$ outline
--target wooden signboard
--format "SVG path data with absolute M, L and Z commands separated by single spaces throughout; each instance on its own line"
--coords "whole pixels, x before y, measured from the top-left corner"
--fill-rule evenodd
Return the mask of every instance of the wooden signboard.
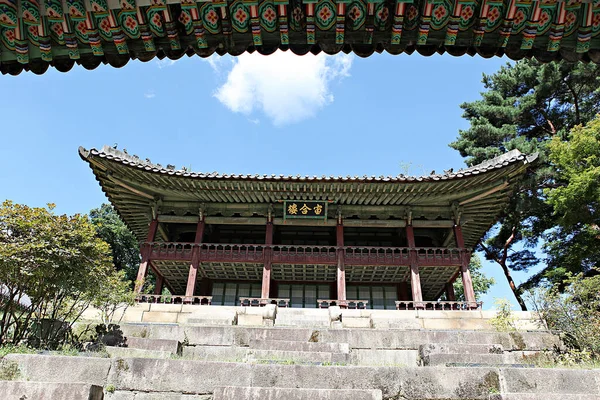
M 301 218 L 323 219 L 327 219 L 327 201 L 319 201 L 287 200 L 283 202 L 284 208 L 283 213 L 284 219 Z

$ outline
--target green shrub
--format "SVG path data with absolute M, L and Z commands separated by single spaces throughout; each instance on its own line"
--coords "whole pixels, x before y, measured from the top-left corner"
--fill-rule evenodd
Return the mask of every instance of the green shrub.
M 512 312 L 511 304 L 507 299 L 504 298 L 500 299 L 495 299 L 496 315 L 490 321 L 493 327 L 498 331 L 502 332 L 515 331 L 516 329 L 515 321 L 516 319 Z
M 569 352 L 561 355 L 564 364 L 600 360 L 600 275 L 585 278 L 583 274 L 578 274 L 567 278 L 560 287 L 540 288 L 529 293 L 529 301 L 538 313 L 542 322 L 549 330 L 558 331 Z

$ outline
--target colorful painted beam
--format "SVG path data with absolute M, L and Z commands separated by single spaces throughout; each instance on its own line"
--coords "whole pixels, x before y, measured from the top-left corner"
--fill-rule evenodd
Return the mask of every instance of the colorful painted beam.
M 90 70 L 104 63 L 119 68 L 132 59 L 150 60 L 155 57 L 177 59 L 185 55 L 209 56 L 214 53 L 238 55 L 248 51 L 269 54 L 279 49 L 290 50 L 298 54 L 325 52 L 329 54 L 352 51 L 364 57 L 383 50 L 393 54 L 418 52 L 424 55 L 447 52 L 453 55 L 479 54 L 485 57 L 506 55 L 514 59 L 534 56 L 541 61 L 559 60 L 600 62 L 600 0 L 299 0 L 174 0 L 0 0 L 0 72 L 16 75 L 24 70 L 42 74 L 50 65 L 61 71 L 69 71 L 76 63 Z

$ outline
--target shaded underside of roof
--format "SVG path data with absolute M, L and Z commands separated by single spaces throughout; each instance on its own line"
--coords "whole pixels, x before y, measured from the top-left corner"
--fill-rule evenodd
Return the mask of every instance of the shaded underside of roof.
M 42 74 L 51 66 L 61 71 L 68 71 L 77 63 L 90 70 L 104 63 L 120 68 L 132 59 L 148 61 L 155 57 L 177 59 L 185 55 L 209 56 L 213 53 L 239 55 L 247 51 L 270 54 L 281 48 L 299 54 L 324 52 L 328 54 L 353 52 L 364 57 L 385 51 L 392 54 L 419 52 L 422 56 L 446 52 L 453 55 L 507 56 L 513 59 L 534 57 L 543 62 L 558 60 L 600 62 L 600 0 L 540 1 L 522 0 L 219 0 L 196 2 L 187 0 L 44 0 L 0 0 L 0 72 L 16 75 L 24 70 Z
M 235 210 L 238 216 L 266 215 L 269 206 L 285 200 L 324 200 L 348 210 L 364 209 L 382 219 L 405 219 L 409 210 L 414 219 L 455 219 L 457 211 L 461 215 L 466 245 L 472 248 L 495 221 L 506 206 L 512 187 L 535 158 L 526 156 L 515 150 L 470 168 L 419 177 L 398 176 L 390 177 L 324 177 L 269 175 L 232 175 L 213 173 L 199 173 L 176 169 L 170 165 L 166 168 L 105 146 L 102 150 L 79 148 L 81 158 L 88 162 L 106 195 L 139 240 L 145 240 L 149 222 L 156 207 L 161 208 L 161 212 L 178 212 L 182 215 L 191 213 L 197 215 L 201 206 L 212 205 L 214 209 L 222 205 L 248 205 Z M 273 212 L 276 217 L 283 211 L 274 206 Z
M 348 286 L 359 284 L 373 285 L 406 282 L 410 284 L 410 266 L 387 266 L 367 265 L 365 266 L 345 266 L 346 282 Z M 263 270 L 263 264 L 235 263 L 219 263 L 201 262 L 198 267 L 197 282 L 196 287 L 200 287 L 199 282 L 203 277 L 213 280 L 250 281 L 261 282 Z M 328 265 L 310 265 L 294 264 L 290 265 L 272 264 L 271 279 L 276 281 L 299 282 L 336 282 L 336 266 Z M 422 294 L 425 300 L 435 300 L 447 282 L 451 280 L 453 275 L 458 272 L 458 267 L 440 267 L 422 266 L 419 270 Z M 152 260 L 153 265 L 165 279 L 174 294 L 185 293 L 189 274 L 189 263 L 176 261 Z

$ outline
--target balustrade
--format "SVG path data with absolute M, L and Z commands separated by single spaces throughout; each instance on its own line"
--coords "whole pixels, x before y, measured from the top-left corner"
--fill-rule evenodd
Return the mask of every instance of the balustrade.
M 344 260 L 346 265 L 407 265 L 409 262 L 409 248 L 387 247 L 350 247 L 348 246 L 344 248 L 345 252 L 345 256 Z
M 273 263 L 286 263 L 329 264 L 335 264 L 337 259 L 336 256 L 337 247 L 333 246 L 307 246 L 285 245 L 275 245 L 271 247 L 273 251 L 272 256 Z
M 419 265 L 429 266 L 461 265 L 464 250 L 456 248 L 416 248 Z
M 200 244 L 200 258 L 202 261 L 225 262 L 250 262 L 255 263 L 264 261 L 264 250 L 267 246 L 255 244 L 213 244 L 208 243 L 204 244 Z
M 187 260 L 191 259 L 192 254 L 192 250 L 194 245 L 190 243 L 176 242 L 154 242 L 145 244 L 150 247 L 150 258 L 153 259 L 180 260 Z
M 289 308 L 290 298 L 258 298 L 244 297 L 240 297 L 239 300 L 241 306 L 258 307 L 262 307 L 268 304 L 274 304 L 282 308 Z
M 396 310 L 440 310 L 445 311 L 460 310 L 472 310 L 481 309 L 483 302 L 450 301 L 417 301 L 419 302 L 411 301 L 396 301 Z
M 366 309 L 368 305 L 369 301 L 367 300 L 344 300 L 322 299 L 317 300 L 317 304 L 319 308 L 328 308 L 332 306 L 338 306 L 342 308 L 353 309 Z
M 150 258 L 157 260 L 191 260 L 194 249 L 198 248 L 200 260 L 208 262 L 234 262 L 263 263 L 266 249 L 271 249 L 272 262 L 276 264 L 314 264 L 335 265 L 337 261 L 337 253 L 340 248 L 335 246 L 268 245 L 258 244 L 217 244 L 209 243 L 197 244 L 191 243 L 152 242 L 144 244 L 150 249 Z M 343 246 L 344 261 L 346 265 L 409 265 L 411 248 L 405 247 Z M 459 266 L 468 250 L 456 248 L 443 248 L 421 247 L 415 249 L 419 266 Z
M 205 305 L 211 305 L 212 301 L 212 296 L 196 296 L 174 295 L 160 295 L 144 294 L 140 294 L 136 296 L 135 302 L 140 303 L 147 303 L 170 304 L 182 304 Z

